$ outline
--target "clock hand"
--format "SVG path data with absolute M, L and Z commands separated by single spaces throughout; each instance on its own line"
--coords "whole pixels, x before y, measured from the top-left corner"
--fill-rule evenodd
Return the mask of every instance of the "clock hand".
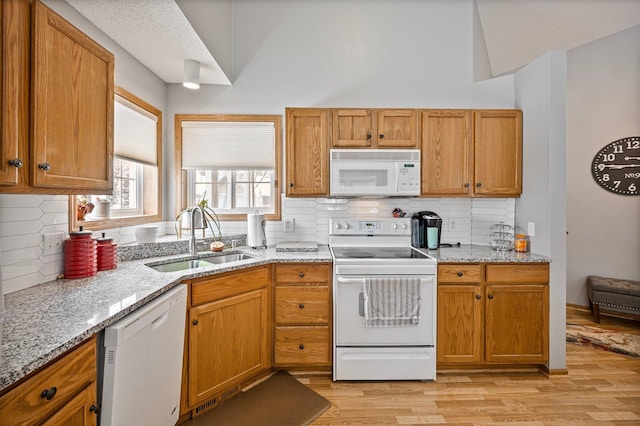
M 628 156 L 624 158 L 626 161 L 631 160 L 640 160 L 640 157 L 630 157 Z
M 617 169 L 630 168 L 640 167 L 640 164 L 619 165 L 614 165 L 604 165 L 605 168 L 613 169 Z

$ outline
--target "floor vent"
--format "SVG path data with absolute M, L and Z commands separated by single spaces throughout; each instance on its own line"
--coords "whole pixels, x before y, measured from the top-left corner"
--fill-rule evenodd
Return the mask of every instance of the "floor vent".
M 202 414 L 210 409 L 231 398 L 240 392 L 240 387 L 238 386 L 231 389 L 212 399 L 211 399 L 196 407 L 193 412 L 195 417 Z

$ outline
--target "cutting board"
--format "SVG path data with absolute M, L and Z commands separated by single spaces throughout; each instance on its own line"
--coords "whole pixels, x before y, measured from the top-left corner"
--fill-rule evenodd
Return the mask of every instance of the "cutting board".
M 276 252 L 318 252 L 318 246 L 316 242 L 302 242 L 289 241 L 277 243 L 276 248 Z

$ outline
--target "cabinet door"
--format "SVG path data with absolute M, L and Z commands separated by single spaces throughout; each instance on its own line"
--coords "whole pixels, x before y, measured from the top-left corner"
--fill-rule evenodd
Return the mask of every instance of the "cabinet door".
M 28 177 L 27 170 L 29 147 L 29 112 L 28 107 L 29 91 L 30 17 L 30 2 L 25 0 L 3 0 L 0 6 L 0 138 L 1 142 L 0 153 L 0 185 L 9 185 L 14 186 L 19 183 L 26 183 Z
M 44 426 L 67 426 L 71 425 L 76 426 L 92 426 L 97 425 L 97 412 L 96 383 L 91 384 L 61 408 L 58 412 L 41 424 Z
M 477 364 L 482 362 L 483 345 L 484 337 L 483 331 L 484 303 L 480 283 L 475 284 L 438 284 L 437 331 L 437 363 L 466 363 Z
M 190 331 L 189 336 L 189 402 L 191 407 L 235 386 L 250 377 L 270 368 L 269 316 L 268 307 L 270 303 L 268 290 L 264 288 L 191 308 L 189 314 Z
M 33 186 L 50 187 L 107 192 L 112 190 L 114 82 L 114 56 L 102 47 L 37 0 L 33 5 L 33 42 L 32 131 L 32 141 L 31 182 Z
M 486 332 L 486 363 L 544 363 L 548 361 L 548 285 L 540 284 L 486 284 L 486 316 L 485 320 Z
M 363 109 L 341 109 L 332 111 L 333 119 L 333 130 L 332 147 L 371 147 L 372 139 L 372 114 L 371 110 Z
M 473 156 L 471 135 L 472 121 L 471 111 L 465 110 L 424 110 L 422 114 L 422 133 L 421 137 L 422 149 L 422 173 L 421 192 L 425 195 L 464 195 L 470 193 L 470 173 Z
M 377 113 L 377 130 L 378 128 L 377 143 L 377 147 L 400 148 L 418 148 L 418 137 L 417 126 L 418 128 L 417 110 L 379 110 Z
M 518 110 L 483 110 L 474 112 L 474 191 L 475 195 L 496 196 L 519 196 L 522 191 L 522 112 Z
M 286 126 L 287 130 L 286 143 L 286 174 L 287 178 L 286 191 L 286 196 L 327 196 L 329 192 L 329 169 L 328 164 L 329 160 L 330 132 L 330 111 L 323 109 L 286 109 Z

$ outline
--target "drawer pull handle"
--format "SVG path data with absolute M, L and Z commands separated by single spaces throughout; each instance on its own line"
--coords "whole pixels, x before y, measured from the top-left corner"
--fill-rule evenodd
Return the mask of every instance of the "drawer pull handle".
M 46 389 L 41 392 L 41 398 L 48 400 L 50 400 L 54 398 L 57 392 L 57 388 L 55 387 L 51 387 L 50 389 Z
M 194 319 L 192 322 L 193 325 L 197 325 L 199 323 L 197 319 Z
M 301 272 L 298 274 L 300 278 L 303 278 L 305 276 L 304 272 Z
M 477 294 L 475 295 L 476 299 L 480 300 L 481 299 L 481 295 L 479 294 Z
M 457 272 L 457 274 L 460 278 L 461 277 L 464 275 L 463 272 Z
M 304 303 L 300 303 L 299 306 L 300 309 L 304 309 L 305 306 Z
M 300 350 L 304 350 L 305 347 L 304 344 L 300 344 L 299 347 Z
M 493 294 L 489 294 L 488 297 L 489 299 L 493 299 L 494 297 L 494 295 Z

